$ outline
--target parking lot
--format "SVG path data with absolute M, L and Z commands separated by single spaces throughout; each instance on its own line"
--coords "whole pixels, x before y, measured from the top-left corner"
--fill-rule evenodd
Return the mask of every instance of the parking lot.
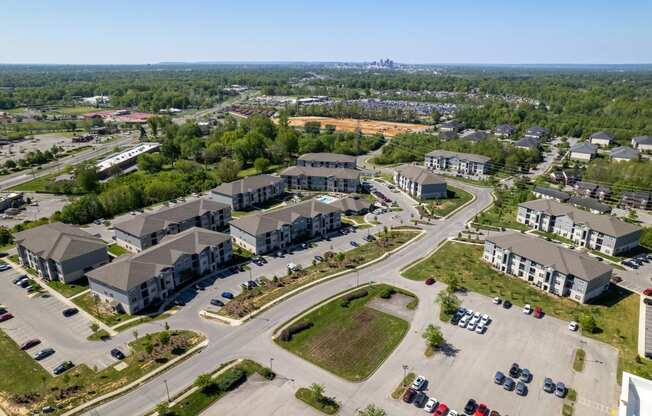
M 490 314 L 492 321 L 483 335 L 447 323 L 441 326 L 449 346 L 445 352 L 438 353 L 431 359 L 424 359 L 409 370 L 424 375 L 428 380 L 426 394 L 446 403 L 450 408 L 461 412 L 468 399 L 472 398 L 505 415 L 539 415 L 544 416 L 560 414 L 563 400 L 543 391 L 542 386 L 545 377 L 549 377 L 555 382 L 561 381 L 578 392 L 575 415 L 609 414 L 610 406 L 617 402 L 616 370 L 618 352 L 609 346 L 591 340 L 568 330 L 568 323 L 546 316 L 539 320 L 530 315 L 525 315 L 519 307 L 508 309 L 492 304 L 490 299 L 474 294 L 463 295 L 464 307 Z M 528 394 L 523 397 L 494 383 L 493 379 L 497 370 L 507 374 L 513 362 L 531 371 L 533 378 L 528 384 Z M 572 369 L 573 356 L 577 347 L 586 350 L 586 364 L 583 372 L 575 373 Z M 419 414 L 423 411 L 401 402 L 401 414 Z
M 45 348 L 53 348 L 55 353 L 40 362 L 43 367 L 50 371 L 61 362 L 69 360 L 76 364 L 83 362 L 92 367 L 96 366 L 100 370 L 112 364 L 116 361 L 107 353 L 116 346 L 121 347 L 123 352 L 127 352 L 126 345 L 120 345 L 113 341 L 104 342 L 100 341 L 90 342 L 86 339 L 92 332 L 90 328 L 90 321 L 81 313 L 68 317 L 63 317 L 62 310 L 71 307 L 54 296 L 28 296 L 26 290 L 15 285 L 11 282 L 22 273 L 12 269 L 0 273 L 0 301 L 15 317 L 7 321 L 0 323 L 0 328 L 12 338 L 19 346 L 30 339 L 39 339 L 41 343 L 27 351 L 31 355 Z
M 646 263 L 642 263 L 638 269 L 627 268 L 626 270 L 614 270 L 614 274 L 622 278 L 622 281 L 618 283 L 619 285 L 637 293 L 641 293 L 648 288 L 652 288 L 652 261 Z
M 69 202 L 69 197 L 64 195 L 41 194 L 32 192 L 25 192 L 24 194 L 25 198 L 29 198 L 32 200 L 32 204 L 24 206 L 24 210 L 21 210 L 17 215 L 6 218 L 0 218 L 0 226 L 4 226 L 9 228 L 14 226 L 27 220 L 34 220 L 45 217 L 50 218 L 55 211 L 60 210 Z

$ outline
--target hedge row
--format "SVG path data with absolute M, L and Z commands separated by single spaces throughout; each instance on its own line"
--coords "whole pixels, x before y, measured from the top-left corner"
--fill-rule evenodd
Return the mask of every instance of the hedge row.
M 281 332 L 280 339 L 285 342 L 289 342 L 292 338 L 292 336 L 300 332 L 310 328 L 313 326 L 313 323 L 309 321 L 302 321 L 293 324 L 288 327 Z

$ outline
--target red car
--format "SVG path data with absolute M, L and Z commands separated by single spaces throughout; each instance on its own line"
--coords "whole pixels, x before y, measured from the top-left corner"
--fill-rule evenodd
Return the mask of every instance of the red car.
M 611 280 L 613 281 L 611 282 L 618 283 L 622 282 L 622 277 L 618 276 L 613 276 Z
M 543 317 L 543 313 L 541 307 L 538 306 L 534 308 L 534 317 L 539 319 Z
M 22 349 L 20 350 L 27 350 L 39 344 L 40 344 L 41 341 L 38 339 L 31 339 L 22 344 L 20 348 Z
M 643 293 L 646 296 L 652 296 L 652 288 L 648 288 L 644 290 Z
M 416 390 L 412 389 L 413 388 L 408 388 L 403 395 L 402 400 L 406 403 L 411 403 L 414 399 L 417 393 Z
M 1 315 L 0 316 L 0 322 L 3 322 L 13 318 L 14 317 L 11 313 L 7 312 Z
M 447 414 L 449 410 L 448 406 L 446 404 L 442 403 L 440 403 L 433 414 L 435 416 L 443 416 Z
M 487 406 L 485 404 L 481 403 L 476 410 L 474 414 L 474 416 L 488 416 L 489 414 L 489 410 Z
M 425 282 L 426 285 L 432 285 L 437 281 L 433 278 L 428 278 Z

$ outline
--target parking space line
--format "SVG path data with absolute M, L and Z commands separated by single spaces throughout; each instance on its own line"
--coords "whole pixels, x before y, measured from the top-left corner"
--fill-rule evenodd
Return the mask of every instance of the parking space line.
M 584 398 L 581 395 L 578 399 L 577 403 L 584 406 L 601 413 L 607 414 L 611 414 L 612 409 L 610 406 L 591 400 Z

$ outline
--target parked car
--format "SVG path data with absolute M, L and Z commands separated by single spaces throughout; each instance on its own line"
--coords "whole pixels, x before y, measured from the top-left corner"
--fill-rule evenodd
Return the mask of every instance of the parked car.
M 467 329 L 471 331 L 474 331 L 476 328 L 478 321 L 474 316 L 468 323 L 466 326 Z
M 110 351 L 110 355 L 116 359 L 119 360 L 123 360 L 125 357 L 124 353 L 120 350 L 117 348 L 115 348 Z
M 34 359 L 38 361 L 42 360 L 46 358 L 55 353 L 55 350 L 51 348 L 47 348 L 38 352 L 34 355 Z
M 423 392 L 419 391 L 415 396 L 413 400 L 413 405 L 416 407 L 423 407 L 428 398 Z
M 577 322 L 575 321 L 571 321 L 568 325 L 568 329 L 573 332 L 578 330 L 579 326 Z
M 22 280 L 18 283 L 18 286 L 22 288 L 26 288 L 30 286 L 29 278 L 28 280 L 27 278 Z
M 542 308 L 538 306 L 537 305 L 534 309 L 534 314 L 533 316 L 538 319 L 541 319 L 543 316 Z
M 652 288 L 646 288 L 643 292 L 644 295 L 647 296 L 652 296 Z
M 324 260 L 325 259 L 321 256 L 318 255 L 314 256 L 314 259 L 318 262 L 323 262 Z
M 652 305 L 652 298 L 646 298 L 642 300 L 644 301 L 643 302 L 648 305 Z
M 481 321 L 476 325 L 475 332 L 478 334 L 483 334 L 486 328 L 485 324 Z
M 74 366 L 74 364 L 70 361 L 64 361 L 64 362 L 60 364 L 53 369 L 53 374 L 57 375 L 61 374 Z
M 442 403 L 440 403 L 433 414 L 435 416 L 444 416 L 448 414 L 449 410 L 448 406 L 446 404 Z
M 11 269 L 11 268 L 8 264 L 4 263 L 0 264 L 0 271 L 5 271 Z
M 227 291 L 223 291 L 221 295 L 223 298 L 230 299 L 234 299 L 234 297 L 233 293 Z
M 428 285 L 432 285 L 437 281 L 433 278 L 429 278 L 425 280 L 425 284 Z
M 515 390 L 517 395 L 524 396 L 526 396 L 528 391 L 527 387 L 523 382 L 519 381 L 516 385 L 516 386 Z
M 554 394 L 558 397 L 563 398 L 566 396 L 567 390 L 567 389 L 563 382 L 558 382 L 555 387 L 555 389 Z
M 532 378 L 533 377 L 531 372 L 527 368 L 523 368 L 522 370 L 521 368 L 521 373 L 519 377 L 519 380 L 526 383 L 529 383 Z
M 17 285 L 22 281 L 27 279 L 27 276 L 25 275 L 21 275 L 17 277 L 12 281 L 12 282 Z
M 411 388 L 408 388 L 404 393 L 402 397 L 402 400 L 406 403 L 411 403 L 414 399 L 417 393 L 417 391 Z
M 499 385 L 502 385 L 504 382 L 506 377 L 505 376 L 501 371 L 497 371 L 495 374 L 494 378 L 494 382 Z
M 509 300 L 505 300 L 503 303 L 503 308 L 506 309 L 510 309 L 512 305 L 512 304 Z
M 351 240 L 350 245 L 354 247 L 358 247 L 359 245 L 356 241 L 352 241 Z
M 491 410 L 489 414 L 489 416 L 500 416 L 500 413 L 499 412 L 495 410 Z
M 501 304 L 502 302 L 501 298 L 497 297 L 494 297 L 493 299 L 493 303 L 497 305 Z
M 485 404 L 481 403 L 482 404 L 479 404 L 474 414 L 474 416 L 488 416 L 489 414 L 489 410 L 487 406 Z
M 432 413 L 433 412 L 434 412 L 437 407 L 439 403 L 438 400 L 432 397 L 430 398 L 429 398 L 424 407 L 424 411 Z
M 426 380 L 424 376 L 418 375 L 420 376 L 417 376 L 411 385 L 411 388 L 418 391 L 419 390 L 420 390 L 425 386 Z
M 214 298 L 210 300 L 210 304 L 214 306 L 221 307 L 225 306 L 224 305 L 224 303 L 220 300 L 216 298 Z
M 510 368 L 509 373 L 510 376 L 516 378 L 518 378 L 521 370 L 518 364 L 519 363 L 513 363 Z
M 459 321 L 458 326 L 462 328 L 465 328 L 467 325 L 470 319 L 468 315 L 464 315 Z
M 523 308 L 522 312 L 525 314 L 530 315 L 528 314 L 532 313 L 532 308 L 530 304 L 526 304 Z
M 11 319 L 14 317 L 13 314 L 9 313 L 10 312 L 6 312 L 0 315 L 0 322 L 3 322 Z
M 449 416 L 459 416 L 459 413 L 457 411 L 453 410 L 449 410 L 448 415 Z
M 548 393 L 551 393 L 555 391 L 555 387 L 556 387 L 554 383 L 551 378 L 546 377 L 544 380 L 543 386 L 543 390 Z
M 464 409 L 464 413 L 467 415 L 473 415 L 478 406 L 476 401 L 473 398 L 469 399 L 465 405 Z
M 623 281 L 622 277 L 614 275 L 613 277 L 612 275 L 611 281 L 614 283 L 619 283 Z
M 489 315 L 488 314 L 484 314 L 481 316 L 480 323 L 483 325 L 487 325 L 489 323 L 490 319 Z
M 68 308 L 62 311 L 63 316 L 66 317 L 70 317 L 78 313 L 79 310 L 77 308 L 71 307 L 73 308 Z
M 20 347 L 21 350 L 27 350 L 41 343 L 42 342 L 38 339 L 32 339 L 23 343 Z
M 503 388 L 508 391 L 510 391 L 514 389 L 516 384 L 513 378 L 508 377 L 507 376 L 503 384 Z

